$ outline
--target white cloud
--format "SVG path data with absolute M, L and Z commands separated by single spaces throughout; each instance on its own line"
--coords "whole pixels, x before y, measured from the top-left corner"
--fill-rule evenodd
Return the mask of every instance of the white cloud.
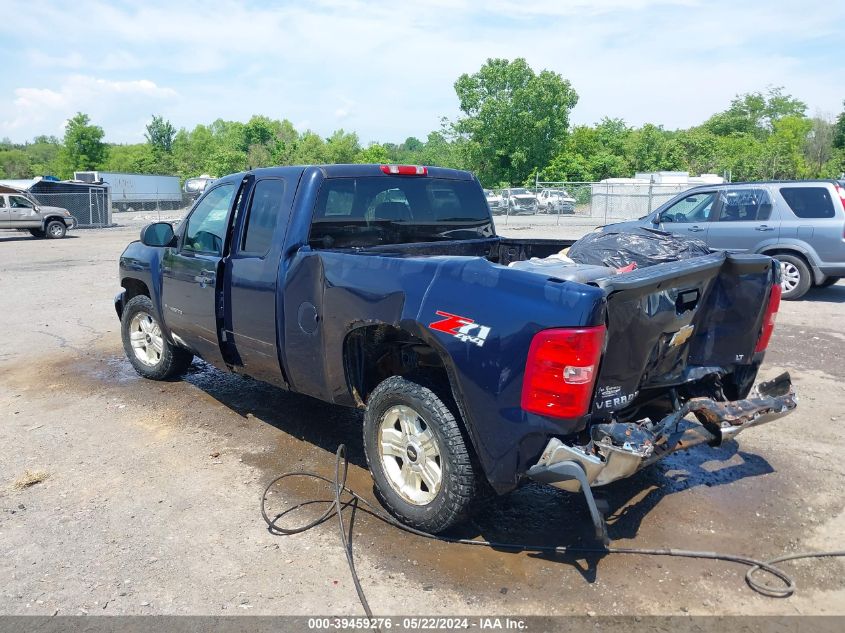
M 33 129 L 45 123 L 49 126 L 59 120 L 63 123 L 69 116 L 78 111 L 89 113 L 98 124 L 114 113 L 126 109 L 126 99 L 149 99 L 147 106 L 157 102 L 174 100 L 179 94 L 171 88 L 157 86 L 155 82 L 145 79 L 115 81 L 83 75 L 70 75 L 65 78 L 58 89 L 22 87 L 14 90 L 14 99 L 11 106 L 0 108 L 0 134 L 13 134 L 20 129 Z
M 341 122 L 367 141 L 399 140 L 439 128 L 439 117 L 458 114 L 453 82 L 462 72 L 474 72 L 489 57 L 525 57 L 535 69 L 549 68 L 571 80 L 581 99 L 572 116 L 575 122 L 594 122 L 602 116 L 619 116 L 634 124 L 650 121 L 673 127 L 690 125 L 723 108 L 735 94 L 778 84 L 809 103 L 811 109 L 839 112 L 843 94 L 830 69 L 841 66 L 839 26 L 845 21 L 845 5 L 818 0 L 772 0 L 765 4 L 694 0 L 490 0 L 482 5 L 471 0 L 430 0 L 425 3 L 372 3 L 359 0 L 313 0 L 309 3 L 245 4 L 229 0 L 171 3 L 161 0 L 130 4 L 80 0 L 71 12 L 60 3 L 38 5 L 10 0 L 6 13 L 17 17 L 0 25 L 0 54 L 12 61 L 0 77 L 0 134 L 26 139 L 83 109 L 105 128 L 108 140 L 141 140 L 138 122 L 153 113 L 163 114 L 176 124 L 189 127 L 221 117 L 244 120 L 255 113 L 309 123 L 326 136 Z

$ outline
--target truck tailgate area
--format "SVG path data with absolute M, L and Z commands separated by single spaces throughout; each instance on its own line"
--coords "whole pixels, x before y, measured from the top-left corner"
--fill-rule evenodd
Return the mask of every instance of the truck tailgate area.
M 639 269 L 623 275 L 613 276 L 598 282 L 607 292 L 607 342 L 597 380 L 592 414 L 594 421 L 609 419 L 616 413 L 648 398 L 649 389 L 665 393 L 668 388 L 699 380 L 706 376 L 728 374 L 754 363 L 754 352 L 769 294 L 775 277 L 772 258 L 758 255 L 739 255 L 718 252 L 706 256 Z M 750 388 L 750 384 L 738 388 L 746 393 L 732 393 L 730 398 L 745 397 Z

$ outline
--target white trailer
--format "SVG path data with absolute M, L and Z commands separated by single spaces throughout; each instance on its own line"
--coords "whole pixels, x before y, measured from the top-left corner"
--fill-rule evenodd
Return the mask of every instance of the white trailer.
M 119 211 L 162 209 L 175 209 L 183 207 L 183 196 L 178 177 L 172 176 L 106 172 L 96 171 L 74 172 L 74 180 L 90 183 L 102 183 L 108 185 L 110 201 L 110 206 Z

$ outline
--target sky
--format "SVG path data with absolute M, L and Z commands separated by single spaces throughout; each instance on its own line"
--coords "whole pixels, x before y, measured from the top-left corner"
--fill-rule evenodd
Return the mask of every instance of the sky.
M 91 0 L 69 2 L 0 0 L 0 60 L 0 137 L 21 143 L 41 134 L 62 136 L 65 121 L 79 111 L 87 113 L 113 143 L 143 142 L 145 126 L 155 113 L 186 129 L 219 118 L 246 121 L 253 114 L 290 119 L 299 130 L 310 129 L 324 136 L 339 128 L 357 132 L 363 142 L 398 142 L 439 129 L 442 116 L 453 119 L 460 114 L 453 84 L 462 73 L 475 73 L 489 57 L 525 58 L 535 71 L 551 69 L 570 81 L 580 97 L 570 119 L 576 124 L 592 124 L 604 117 L 620 117 L 633 126 L 652 122 L 670 129 L 693 126 L 726 107 L 736 94 L 779 86 L 808 104 L 808 114 L 837 115 L 843 108 L 843 31 L 845 2 L 809 0 L 559 0 L 439 0 L 409 1 L 310 0 L 306 2 L 135 0 L 131 2 Z

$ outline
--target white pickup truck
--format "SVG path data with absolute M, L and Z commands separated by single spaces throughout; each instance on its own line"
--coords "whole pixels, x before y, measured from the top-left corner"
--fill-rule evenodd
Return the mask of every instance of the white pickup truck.
M 0 186 L 0 230 L 11 230 L 28 231 L 35 237 L 46 237 L 51 239 L 64 238 L 67 231 L 77 226 L 77 220 L 64 208 L 40 205 L 25 192 L 13 188 Z

